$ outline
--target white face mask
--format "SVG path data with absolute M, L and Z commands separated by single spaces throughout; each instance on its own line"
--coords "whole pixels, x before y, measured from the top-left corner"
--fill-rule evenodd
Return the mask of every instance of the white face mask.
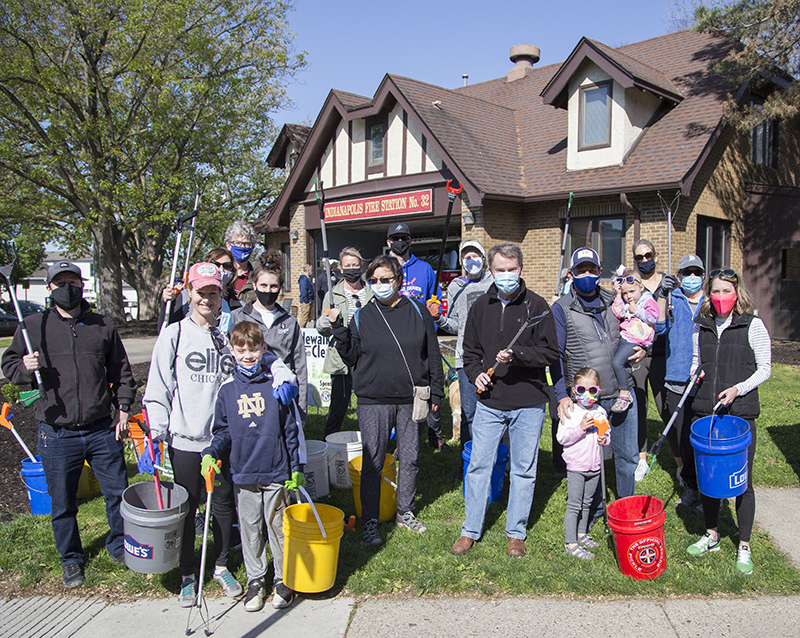
M 469 274 L 472 275 L 478 274 L 482 269 L 484 263 L 482 258 L 475 259 L 469 258 L 471 259 L 465 259 L 463 263 L 465 271 Z
M 232 280 L 234 273 L 231 271 L 222 270 L 221 273 L 221 282 L 223 287 L 225 286 Z

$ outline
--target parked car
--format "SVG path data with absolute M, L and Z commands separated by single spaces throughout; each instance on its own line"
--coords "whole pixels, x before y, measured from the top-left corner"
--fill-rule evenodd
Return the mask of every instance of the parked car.
M 12 314 L 7 314 L 4 312 L 0 314 L 0 336 L 13 336 L 16 330 L 18 324 L 17 317 Z
M 33 302 L 18 300 L 21 312 L 24 317 L 40 312 L 42 312 L 46 309 L 44 305 Z M 0 303 L 0 312 L 6 313 L 15 317 L 16 312 L 12 301 L 8 301 Z

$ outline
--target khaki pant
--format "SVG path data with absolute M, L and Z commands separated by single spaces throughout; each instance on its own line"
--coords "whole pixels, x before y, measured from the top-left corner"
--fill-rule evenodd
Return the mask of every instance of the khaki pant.
M 305 328 L 311 316 L 312 303 L 299 303 L 298 322 L 301 328 Z

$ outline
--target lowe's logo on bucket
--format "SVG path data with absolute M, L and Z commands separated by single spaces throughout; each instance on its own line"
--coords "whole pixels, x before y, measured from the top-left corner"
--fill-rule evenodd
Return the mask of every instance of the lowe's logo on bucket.
M 746 463 L 743 468 L 737 472 L 733 473 L 729 478 L 730 488 L 732 490 L 746 484 L 748 475 L 748 468 Z
M 139 543 L 129 535 L 124 535 L 124 548 L 127 553 L 137 558 L 148 560 L 153 560 L 153 547 Z

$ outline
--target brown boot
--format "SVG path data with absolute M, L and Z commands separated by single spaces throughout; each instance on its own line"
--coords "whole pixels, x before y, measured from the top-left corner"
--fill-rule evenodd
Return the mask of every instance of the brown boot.
M 520 557 L 524 556 L 526 552 L 525 545 L 525 541 L 523 540 L 512 538 L 508 538 L 507 555 L 513 557 Z
M 474 544 L 474 540 L 470 538 L 465 536 L 461 536 L 454 544 L 451 549 L 451 553 L 455 555 L 464 555 L 468 553 L 471 549 Z

